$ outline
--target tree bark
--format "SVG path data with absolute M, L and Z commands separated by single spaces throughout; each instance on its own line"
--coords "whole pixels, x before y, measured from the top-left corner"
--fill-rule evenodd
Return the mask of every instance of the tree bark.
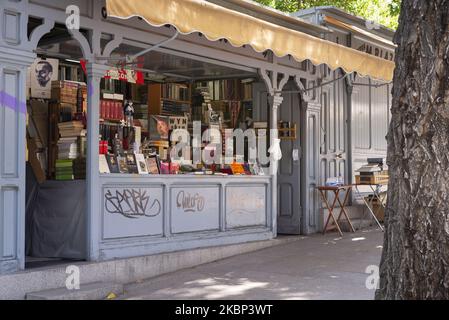
M 392 117 L 387 138 L 388 142 L 388 151 L 387 162 L 389 167 L 390 179 L 386 212 L 386 227 L 380 269 L 380 286 L 376 293 L 376 299 L 449 299 L 449 59 L 449 0 L 403 0 L 398 28 L 394 41 L 398 46 L 396 50 L 396 66 L 393 85 Z

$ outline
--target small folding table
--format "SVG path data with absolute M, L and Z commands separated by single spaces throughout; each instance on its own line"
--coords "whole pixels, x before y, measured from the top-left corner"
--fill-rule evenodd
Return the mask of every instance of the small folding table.
M 345 209 L 345 207 L 349 198 L 349 195 L 353 185 L 342 185 L 340 186 L 321 186 L 317 187 L 321 195 L 326 207 L 329 211 L 329 215 L 326 222 L 323 231 L 324 235 L 328 229 L 328 225 L 331 219 L 332 219 L 337 229 L 341 236 L 344 236 L 339 225 L 339 222 L 343 214 L 351 227 L 352 232 L 355 232 L 353 225 Z M 339 214 L 337 218 L 333 214 L 335 207 L 338 203 L 340 206 L 340 210 Z M 331 205 L 329 203 L 328 192 L 333 192 L 334 198 Z M 340 194 L 343 194 L 343 202 L 341 202 L 340 198 Z
M 384 229 L 380 223 L 374 211 L 374 207 L 373 205 L 374 201 L 378 201 L 378 202 L 384 211 L 386 206 L 385 203 L 385 197 L 381 197 L 381 191 L 382 187 L 388 185 L 388 181 L 384 183 L 373 184 L 369 183 L 362 183 L 354 185 L 356 193 L 363 201 L 369 212 L 381 230 L 384 231 Z M 359 188 L 361 186 L 367 186 L 370 188 L 372 196 L 367 200 L 365 196 L 362 193 Z

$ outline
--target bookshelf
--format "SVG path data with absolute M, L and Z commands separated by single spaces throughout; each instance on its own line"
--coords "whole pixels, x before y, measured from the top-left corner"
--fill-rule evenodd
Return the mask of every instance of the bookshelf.
M 151 115 L 174 116 L 184 116 L 185 113 L 191 113 L 191 98 L 190 86 L 187 84 L 172 83 L 160 84 L 148 84 L 148 114 Z

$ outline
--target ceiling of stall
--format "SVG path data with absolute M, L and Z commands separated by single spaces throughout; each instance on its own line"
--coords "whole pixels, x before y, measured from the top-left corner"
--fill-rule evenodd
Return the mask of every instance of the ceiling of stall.
M 169 53 L 156 51 L 152 51 L 147 53 L 139 58 L 142 63 L 138 65 L 130 65 L 129 67 L 134 69 L 141 68 L 146 74 L 147 80 L 162 81 L 204 80 L 226 78 L 245 78 L 257 76 L 255 72 L 244 70 L 202 61 L 201 58 L 195 59 Z M 77 41 L 71 38 L 70 34 L 63 28 L 56 27 L 52 32 L 43 37 L 39 43 L 37 53 L 44 56 L 62 59 L 80 60 L 84 57 Z M 123 44 L 115 50 L 112 57 L 116 59 L 107 62 L 112 66 L 124 61 L 126 55 L 132 55 L 141 52 L 143 48 Z M 102 46 L 106 44 L 108 40 L 104 40 Z
M 193 59 L 175 54 L 156 51 L 151 51 L 140 57 L 139 61 L 141 64 L 139 66 L 133 65 L 134 68 L 139 67 L 150 73 L 154 72 L 172 78 L 176 78 L 190 80 L 204 80 L 222 78 L 243 78 L 256 76 L 255 72 L 248 71 L 203 61 L 201 61 L 201 58 Z M 115 49 L 113 56 L 118 57 L 124 57 L 127 55 L 132 55 L 142 51 L 144 49 L 125 44 L 122 44 L 116 51 Z

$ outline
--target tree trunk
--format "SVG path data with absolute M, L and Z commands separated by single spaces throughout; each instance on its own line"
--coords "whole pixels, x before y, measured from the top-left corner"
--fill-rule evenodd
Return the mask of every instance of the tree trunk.
M 449 59 L 449 0 L 403 0 L 398 28 L 394 41 L 398 46 L 396 52 L 396 65 L 393 87 L 392 117 L 387 138 L 388 142 L 388 153 L 387 162 L 389 166 L 390 180 L 386 213 L 386 227 L 383 250 L 380 267 L 380 286 L 376 293 L 376 299 L 449 299 Z

